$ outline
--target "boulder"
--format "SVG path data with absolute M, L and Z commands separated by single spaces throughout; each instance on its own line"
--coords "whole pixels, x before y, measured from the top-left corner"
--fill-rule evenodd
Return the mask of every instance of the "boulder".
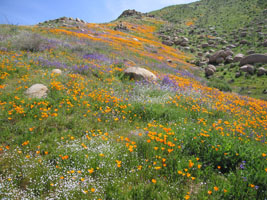
M 224 60 L 227 56 L 227 55 L 224 50 L 220 50 L 214 53 L 214 54 L 210 56 L 209 61 L 209 63 L 220 64 L 218 63 L 224 62 Z
M 260 76 L 267 74 L 267 70 L 263 67 L 260 67 L 258 70 L 258 71 L 257 75 Z
M 124 75 L 130 77 L 130 79 L 138 80 L 142 80 L 155 81 L 157 80 L 157 77 L 151 72 L 143 68 L 139 67 L 129 67 L 131 68 L 127 68 L 124 72 Z
M 53 68 L 52 73 L 57 74 L 62 74 L 62 71 L 59 69 L 54 69 Z
M 181 46 L 185 47 L 188 46 L 188 42 L 184 41 L 180 43 L 180 47 Z
M 225 63 L 232 63 L 234 59 L 233 58 L 230 54 L 229 56 L 227 56 L 225 61 L 227 62 Z
M 262 63 L 267 63 L 267 55 L 263 54 L 251 54 L 253 55 L 249 55 L 240 60 L 240 66 L 242 66 L 247 64 Z
M 238 62 L 244 58 L 244 55 L 240 53 L 238 54 L 234 57 L 234 62 Z
M 209 44 L 208 43 L 204 43 L 200 46 L 203 48 L 205 48 L 209 47 Z
M 241 40 L 240 43 L 241 44 L 243 45 L 248 44 L 248 41 L 246 40 Z
M 212 76 L 216 71 L 216 67 L 213 65 L 208 65 L 205 69 L 205 75 L 208 76 Z
M 45 85 L 41 84 L 35 84 L 33 85 L 29 88 L 26 90 L 25 94 L 31 98 L 45 98 L 47 95 L 48 88 Z
M 170 40 L 165 40 L 161 42 L 163 43 L 162 44 L 169 46 L 171 46 L 175 44 Z
M 246 72 L 250 74 L 254 74 L 255 69 L 253 65 L 248 64 L 246 65 L 245 65 L 241 67 L 240 68 L 241 71 Z
M 219 64 L 224 62 L 225 61 L 223 57 L 219 57 L 216 59 L 216 63 Z

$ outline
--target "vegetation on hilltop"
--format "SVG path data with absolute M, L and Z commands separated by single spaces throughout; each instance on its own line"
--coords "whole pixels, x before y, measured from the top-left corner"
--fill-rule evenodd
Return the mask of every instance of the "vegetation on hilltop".
M 171 6 L 150 13 L 154 15 L 170 22 L 181 24 L 185 24 L 186 22 L 191 21 L 195 24 L 201 27 L 205 27 L 212 26 L 219 27 L 223 30 L 232 31 L 230 30 L 241 28 L 248 24 L 256 18 L 262 15 L 262 12 L 267 9 L 267 5 L 266 1 L 260 0 L 203 0 L 187 4 Z

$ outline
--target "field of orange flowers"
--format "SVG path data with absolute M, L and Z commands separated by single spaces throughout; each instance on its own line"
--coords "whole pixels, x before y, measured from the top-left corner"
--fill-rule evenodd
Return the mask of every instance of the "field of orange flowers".
M 162 44 L 153 33 L 163 22 L 147 17 L 142 23 L 132 21 L 124 22 L 129 32 L 114 31 L 117 22 L 106 24 L 87 24 L 83 31 L 73 28 L 18 27 L 16 31 L 11 31 L 11 27 L 2 25 L 0 32 L 1 39 L 0 66 L 0 199 L 223 199 L 265 199 L 267 195 L 267 102 L 231 93 L 225 93 L 213 88 L 206 87 L 200 77 L 196 76 L 196 70 L 186 62 L 190 56 Z M 122 78 L 124 69 L 135 65 L 143 67 L 155 73 L 159 80 L 153 83 L 142 81 L 133 82 Z M 32 51 L 17 49 L 16 38 L 23 31 L 40 36 L 43 45 L 40 49 Z M 25 90 L 35 83 L 41 83 L 47 86 L 49 90 L 47 97 L 42 99 L 30 98 L 25 95 Z M 51 73 L 54 68 L 62 69 L 62 74 Z

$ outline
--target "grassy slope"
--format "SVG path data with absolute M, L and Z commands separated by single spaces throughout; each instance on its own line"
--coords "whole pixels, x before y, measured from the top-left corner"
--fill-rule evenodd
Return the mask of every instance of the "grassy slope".
M 163 22 L 147 18 L 141 22 L 132 19 L 124 23 L 130 32 L 113 31 L 114 24 L 87 24 L 83 29 L 60 27 L 51 28 L 43 27 L 29 27 L 1 26 L 1 47 L 0 118 L 0 197 L 15 199 L 27 198 L 32 199 L 44 199 L 49 197 L 55 199 L 218 199 L 262 199 L 267 195 L 266 180 L 266 132 L 267 128 L 266 115 L 267 102 L 224 92 L 204 86 L 200 79 L 192 74 L 195 70 L 185 62 L 190 57 L 170 47 L 164 45 L 152 34 Z M 136 82 L 122 79 L 122 70 L 133 65 L 139 65 L 152 71 L 160 78 L 156 83 Z M 32 99 L 25 96 L 25 89 L 36 83 L 46 84 L 50 91 L 46 99 Z M 32 37 L 39 41 L 41 45 L 33 51 L 25 51 L 32 43 Z M 51 73 L 52 68 L 61 68 L 64 74 L 56 75 Z M 171 59 L 173 63 L 168 63 L 166 59 Z
M 256 17 L 261 15 L 262 11 L 267 8 L 267 4 L 266 1 L 258 0 L 203 0 L 192 3 L 183 5 L 172 6 L 164 8 L 160 10 L 151 12 L 151 13 L 162 18 L 168 21 L 176 23 L 182 23 L 193 20 L 198 25 L 202 27 L 214 26 L 219 27 L 224 30 L 230 31 L 233 29 L 237 29 L 243 27 Z

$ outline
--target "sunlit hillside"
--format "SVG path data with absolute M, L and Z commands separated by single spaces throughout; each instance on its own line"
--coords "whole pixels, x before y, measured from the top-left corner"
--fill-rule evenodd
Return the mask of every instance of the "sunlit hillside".
M 0 199 L 181 199 L 265 199 L 267 195 L 267 105 L 266 101 L 219 90 L 208 86 L 201 69 L 189 63 L 193 55 L 163 44 L 157 33 L 166 22 L 150 16 L 142 16 L 141 19 L 127 18 L 104 24 L 90 24 L 77 19 L 63 17 L 33 26 L 0 25 L 0 195 Z M 152 80 L 141 75 L 127 76 L 126 70 L 132 67 L 144 68 L 155 75 Z M 39 84 L 40 91 L 31 92 L 34 84 Z

